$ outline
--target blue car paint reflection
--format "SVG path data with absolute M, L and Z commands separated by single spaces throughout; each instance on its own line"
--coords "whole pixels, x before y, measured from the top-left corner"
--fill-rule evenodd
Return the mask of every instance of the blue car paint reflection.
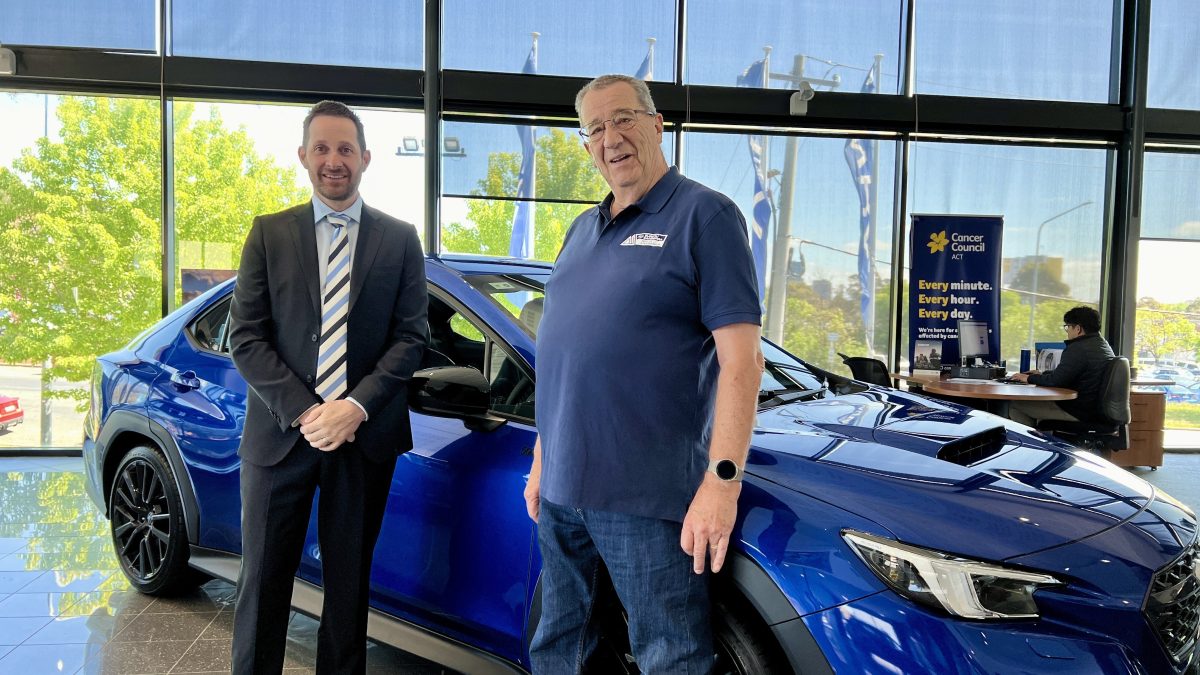
M 1196 544 L 1195 517 L 1137 478 L 1029 429 L 961 406 L 886 388 L 859 386 L 851 393 L 772 407 L 759 412 L 734 536 L 737 550 L 767 575 L 835 672 L 1002 673 L 1182 672 L 1182 664 L 1168 658 L 1142 612 L 1153 574 Z M 540 563 L 533 524 L 527 518 L 522 498 L 537 430 L 516 417 L 491 432 L 469 431 L 460 420 L 413 414 L 414 448 L 398 460 L 372 574 L 371 607 L 527 668 L 526 641 Z M 166 319 L 137 346 L 101 358 L 103 419 L 118 411 L 140 414 L 175 441 L 187 467 L 184 476 L 199 505 L 197 545 L 237 553 L 240 547 L 237 445 L 244 420 L 246 387 L 227 357 L 202 348 L 183 327 L 227 300 L 233 284 L 228 281 Z M 1038 592 L 1038 620 L 967 621 L 916 604 L 889 590 L 841 539 L 848 528 L 970 558 L 1057 575 L 1066 585 Z M 511 314 L 466 280 L 472 275 L 522 274 L 545 278 L 548 267 L 475 259 L 428 259 L 427 272 L 432 294 L 454 301 L 531 369 L 537 368 L 534 341 Z M 946 460 L 944 453 L 960 439 L 992 435 L 1004 446 L 991 456 L 966 464 Z M 320 585 L 321 566 L 314 511 L 298 574 Z M 95 456 L 98 420 L 90 420 L 85 456 L 91 494 L 102 502 Z M 792 357 L 764 341 L 767 359 L 791 361 Z

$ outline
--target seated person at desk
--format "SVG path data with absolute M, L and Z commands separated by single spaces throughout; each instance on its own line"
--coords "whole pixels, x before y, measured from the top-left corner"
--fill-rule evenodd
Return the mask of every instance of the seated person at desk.
M 1079 306 L 1065 312 L 1063 329 L 1067 332 L 1066 347 L 1056 368 L 1043 372 L 1034 370 L 1016 374 L 1011 378 L 1030 384 L 1071 389 L 1077 392 L 1077 399 L 1053 402 L 1046 401 L 1014 402 L 1009 407 L 1009 419 L 1034 427 L 1038 420 L 1090 421 L 1099 416 L 1100 399 L 1105 365 L 1116 355 L 1100 333 L 1100 315 L 1094 308 Z

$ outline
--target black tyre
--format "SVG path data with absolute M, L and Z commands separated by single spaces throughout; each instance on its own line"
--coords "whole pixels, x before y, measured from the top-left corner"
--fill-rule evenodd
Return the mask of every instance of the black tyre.
M 749 604 L 740 598 L 729 594 L 715 598 L 713 610 L 714 640 L 718 658 L 716 667 L 713 672 L 718 674 L 733 673 L 740 675 L 772 675 L 792 672 L 768 628 L 759 618 Z
M 117 468 L 110 494 L 110 524 L 114 547 L 123 572 L 136 590 L 149 595 L 167 595 L 192 588 L 203 581 L 203 577 L 190 569 L 187 563 L 189 551 L 179 490 L 166 459 L 156 448 L 139 446 L 128 451 Z
M 717 654 L 717 663 L 712 672 L 716 675 L 789 675 L 793 673 L 770 631 L 747 601 L 731 590 L 714 588 L 713 620 L 714 644 Z M 601 636 L 599 647 L 585 668 L 585 673 L 600 673 L 616 675 L 632 675 L 640 672 L 629 649 L 627 617 L 614 591 L 609 594 L 602 591 L 597 600 L 597 621 Z

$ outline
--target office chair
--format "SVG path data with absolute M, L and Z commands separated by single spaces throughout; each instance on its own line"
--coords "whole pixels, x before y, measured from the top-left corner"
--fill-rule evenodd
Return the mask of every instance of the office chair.
M 867 357 L 856 357 L 848 356 L 838 352 L 843 361 L 850 369 L 854 379 L 871 384 L 888 387 L 893 386 L 885 363 L 878 359 Z
M 1095 451 L 1102 456 L 1107 456 L 1111 451 L 1129 448 L 1128 427 L 1131 418 L 1130 401 L 1130 371 L 1129 360 L 1125 357 L 1116 357 L 1108 362 L 1105 369 L 1100 401 L 1102 420 L 1093 422 L 1053 420 L 1039 420 L 1036 427 L 1040 430 L 1049 431 L 1055 436 L 1078 447 Z

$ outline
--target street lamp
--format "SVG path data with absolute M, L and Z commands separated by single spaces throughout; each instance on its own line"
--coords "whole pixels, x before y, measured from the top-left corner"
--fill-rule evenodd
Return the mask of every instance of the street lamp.
M 1031 353 L 1034 348 L 1034 323 L 1035 309 L 1037 300 L 1040 268 L 1040 238 L 1045 225 L 1082 207 L 1093 204 L 1093 200 L 1087 200 L 1055 215 L 1041 222 L 1038 227 L 1035 239 L 1034 272 L 1030 302 L 1030 307 L 1028 333 L 1028 342 Z

